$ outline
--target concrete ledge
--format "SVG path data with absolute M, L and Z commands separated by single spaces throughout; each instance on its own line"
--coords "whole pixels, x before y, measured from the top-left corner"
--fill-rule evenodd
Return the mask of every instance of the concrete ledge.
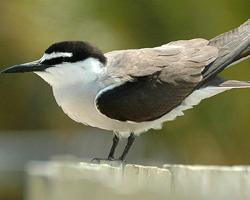
M 164 165 L 164 167 L 170 171 L 172 179 L 172 194 L 190 199 L 205 199 L 234 200 L 239 199 L 250 200 L 250 166 L 234 166 L 230 167 L 224 166 L 195 166 L 173 165 Z
M 138 200 L 157 199 L 204 199 L 231 199 L 250 200 L 250 167 L 244 166 L 227 167 L 213 166 L 193 166 L 171 165 L 165 165 L 161 168 L 135 165 L 128 164 L 123 166 L 117 163 L 103 164 L 92 164 L 81 162 L 63 162 L 52 161 L 50 162 L 33 162 L 28 165 L 27 170 L 27 200 L 58 200 L 107 199 L 111 200 L 116 199 L 134 199 Z

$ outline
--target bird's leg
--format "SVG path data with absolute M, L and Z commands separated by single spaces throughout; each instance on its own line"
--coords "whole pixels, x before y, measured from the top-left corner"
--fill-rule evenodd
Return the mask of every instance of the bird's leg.
M 110 152 L 108 156 L 108 158 L 93 158 L 92 161 L 100 163 L 100 161 L 113 161 L 115 160 L 114 157 L 115 150 L 117 146 L 119 141 L 119 137 L 115 134 L 113 138 L 113 142 L 111 147 Z
M 118 160 L 124 161 L 131 147 L 135 140 L 135 136 L 134 133 L 131 133 L 129 137 L 128 136 L 128 140 L 124 150 L 122 154 L 119 158 Z
M 117 146 L 119 141 L 119 137 L 115 134 L 113 138 L 113 142 L 112 146 L 110 150 L 110 152 L 108 156 L 108 160 L 114 160 L 114 156 L 115 150 Z

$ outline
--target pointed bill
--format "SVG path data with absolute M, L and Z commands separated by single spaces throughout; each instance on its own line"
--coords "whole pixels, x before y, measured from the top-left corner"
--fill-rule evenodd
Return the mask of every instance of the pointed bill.
M 43 71 L 47 68 L 51 66 L 45 65 L 40 63 L 38 59 L 37 61 L 35 61 L 23 64 L 15 65 L 6 69 L 5 69 L 2 71 L 0 73 L 21 73 L 28 72 Z

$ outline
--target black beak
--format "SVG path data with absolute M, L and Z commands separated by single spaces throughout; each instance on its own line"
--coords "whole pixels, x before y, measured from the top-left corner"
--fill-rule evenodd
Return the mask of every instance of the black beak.
M 43 71 L 47 68 L 50 67 L 50 66 L 39 63 L 39 61 L 35 61 L 33 62 L 17 65 L 15 65 L 4 70 L 0 72 L 1 73 L 19 73 L 30 72 Z

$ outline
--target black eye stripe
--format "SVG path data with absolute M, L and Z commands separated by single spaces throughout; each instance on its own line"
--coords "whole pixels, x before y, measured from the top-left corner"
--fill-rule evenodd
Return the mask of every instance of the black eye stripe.
M 57 57 L 55 58 L 54 58 L 42 61 L 41 64 L 52 65 L 54 65 L 62 63 L 67 61 L 67 57 Z
M 89 57 L 85 57 L 83 58 L 78 56 L 78 55 L 74 55 L 71 57 L 66 57 L 60 56 L 62 57 L 57 57 L 49 59 L 46 59 L 41 62 L 41 64 L 48 65 L 55 65 L 60 64 L 64 62 L 67 62 L 72 63 L 80 61 L 88 58 Z M 95 59 L 97 59 L 101 62 L 102 61 L 98 58 Z
M 52 58 L 50 59 L 46 59 L 41 62 L 41 64 L 52 65 L 60 64 L 64 62 L 70 62 L 72 63 L 77 62 L 82 60 L 76 56 L 70 57 L 65 57 L 61 56 L 61 57 Z

